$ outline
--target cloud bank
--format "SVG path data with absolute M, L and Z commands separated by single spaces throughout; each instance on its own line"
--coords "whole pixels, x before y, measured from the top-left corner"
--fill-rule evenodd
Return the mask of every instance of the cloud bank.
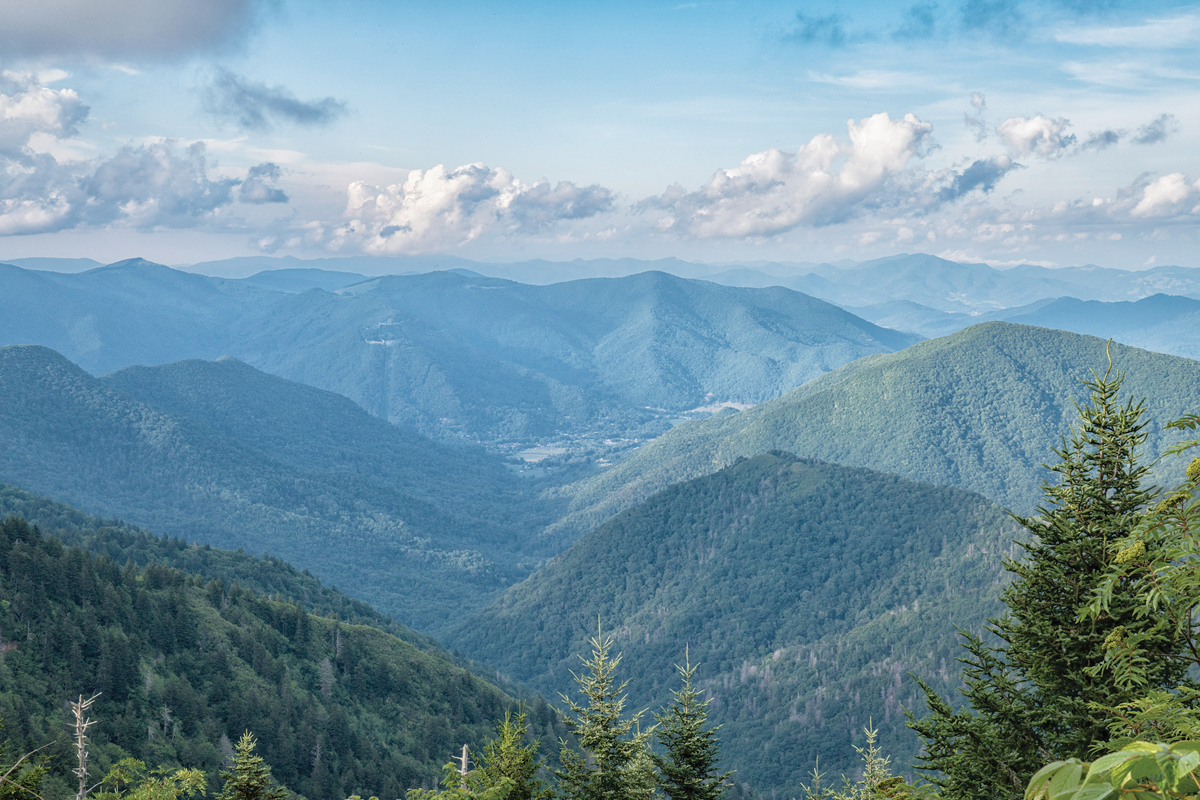
M 262 0 L 127 0 L 117 2 L 97 2 L 93 0 L 0 0 L 0 51 L 7 56 L 85 58 L 145 60 L 169 59 L 226 45 L 236 40 L 250 28 L 264 7 Z

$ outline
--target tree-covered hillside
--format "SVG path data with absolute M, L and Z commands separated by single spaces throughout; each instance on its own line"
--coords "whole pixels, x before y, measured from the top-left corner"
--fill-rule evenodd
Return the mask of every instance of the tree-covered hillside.
M 479 448 L 445 445 L 373 416 L 343 396 L 268 374 L 225 356 L 215 361 L 190 360 L 154 367 L 132 367 L 103 376 L 99 381 L 154 407 L 191 420 L 290 467 L 320 474 L 326 481 L 343 481 L 348 488 L 366 486 L 383 495 L 398 491 L 432 505 L 447 519 L 446 525 L 464 539 L 505 544 L 519 550 L 524 532 L 545 523 L 550 510 L 534 499 L 531 488 Z
M 527 575 L 537 561 L 521 553 L 529 516 L 521 482 L 501 468 L 467 452 L 451 451 L 374 419 L 345 399 L 257 374 L 240 364 L 184 365 L 165 372 L 157 385 L 146 371 L 121 378 L 126 384 L 146 386 L 166 403 L 173 388 L 192 386 L 197 393 L 192 404 L 179 403 L 196 420 L 141 401 L 90 376 L 54 352 L 37 346 L 0 347 L 0 481 L 59 498 L 92 513 L 122 517 L 154 530 L 220 546 L 280 556 L 423 630 L 435 630 L 464 608 L 475 607 L 500 588 Z M 213 378 L 211 393 L 202 383 Z M 248 413 L 235 413 L 240 402 Z
M 952 699 L 958 692 L 955 625 L 976 629 L 998 608 L 997 594 L 1006 575 L 1000 563 L 1022 531 L 1001 510 L 978 495 L 879 473 L 770 453 L 737 463 L 717 473 L 669 488 L 614 518 L 449 635 L 448 643 L 545 692 L 569 691 L 587 635 L 594 635 L 597 619 L 615 633 L 634 708 L 658 707 L 677 684 L 672 664 L 681 662 L 687 644 L 721 732 L 725 766 L 766 796 L 795 797 L 818 755 L 824 770 L 853 772 L 855 757 L 850 747 L 871 719 L 881 729 L 881 740 L 901 768 L 912 762 L 917 743 L 904 728 L 902 707 L 919 708 L 920 693 L 906 673 L 934 676 L 939 690 Z
M 1079 380 L 1108 365 L 1104 340 L 1059 331 L 996 322 L 975 326 L 951 336 L 919 343 L 899 353 L 861 359 L 780 398 L 744 412 L 683 424 L 606 472 L 564 488 L 572 510 L 553 530 L 555 538 L 570 541 L 624 508 L 676 482 L 714 471 L 738 458 L 776 448 L 847 465 L 866 466 L 941 485 L 957 486 L 975 491 L 1017 512 L 1030 512 L 1038 498 L 1045 463 L 1075 417 L 1074 403 L 1086 394 Z M 1124 389 L 1134 398 L 1148 397 L 1149 418 L 1161 425 L 1193 410 L 1200 388 L 1200 362 L 1113 344 L 1114 363 L 1129 374 Z M 1153 427 L 1147 447 L 1157 453 L 1167 440 Z M 1158 479 L 1167 483 L 1177 476 L 1165 471 Z
M 714 402 L 761 402 L 865 354 L 897 351 L 917 337 L 876 327 L 833 305 L 784 288 L 741 289 L 654 273 L 535 286 L 455 271 L 381 278 L 331 292 L 314 289 L 293 294 L 306 276 L 292 274 L 277 281 L 232 281 L 185 273 L 137 259 L 73 275 L 0 267 L 0 295 L 22 298 L 0 322 L 0 344 L 44 344 L 96 374 L 131 366 L 231 355 L 267 372 L 345 395 L 378 416 L 434 436 L 492 443 L 525 443 L 560 434 L 590 434 L 591 441 L 656 435 L 667 428 L 669 416 Z M 320 274 L 311 276 L 314 286 L 333 286 Z
M 340 800 L 352 794 L 400 797 L 409 788 L 434 785 L 443 763 L 464 743 L 478 748 L 512 700 L 500 690 L 440 657 L 380 630 L 307 613 L 300 606 L 260 596 L 232 582 L 205 579 L 154 563 L 141 567 L 66 547 L 14 515 L 0 525 L 0 712 L 11 747 L 22 753 L 50 742 L 51 776 L 44 788 L 47 800 L 69 798 L 73 751 L 66 730 L 66 700 L 102 692 L 92 709 L 92 773 L 98 777 L 118 759 L 131 755 L 149 763 L 199 768 L 212 780 L 232 754 L 230 745 L 246 728 L 258 735 L 259 749 L 282 783 L 312 800 Z M 540 703 L 532 709 L 537 731 L 549 733 L 553 714 Z
M 229 584 L 236 582 L 244 589 L 284 602 L 297 605 L 318 616 L 331 616 L 347 623 L 376 627 L 426 650 L 446 653 L 433 638 L 398 623 L 391 617 L 325 584 L 307 570 L 299 570 L 279 558 L 254 556 L 239 550 L 224 550 L 167 536 L 159 536 L 121 521 L 89 515 L 71 506 L 38 496 L 14 486 L 0 485 L 0 519 L 18 516 L 69 547 L 77 547 L 122 565 L 131 562 L 140 567 L 153 563 Z

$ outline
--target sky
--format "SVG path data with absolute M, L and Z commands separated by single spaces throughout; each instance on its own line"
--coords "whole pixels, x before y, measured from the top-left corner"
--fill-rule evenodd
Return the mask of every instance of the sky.
M 0 258 L 85 257 L 107 262 L 137 256 L 175 265 L 253 254 L 312 257 L 446 253 L 485 261 L 668 256 L 711 262 L 862 260 L 903 252 L 926 252 L 961 261 L 1144 268 L 1167 264 L 1200 267 L 1200 6 L 1163 3 L 985 0 L 924 0 L 911 4 L 856 2 L 416 2 L 359 0 L 0 0 Z

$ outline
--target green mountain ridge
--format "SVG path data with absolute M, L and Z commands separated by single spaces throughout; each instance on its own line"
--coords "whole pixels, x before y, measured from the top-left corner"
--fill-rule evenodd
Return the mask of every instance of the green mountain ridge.
M 737 462 L 719 472 L 670 487 L 613 518 L 448 635 L 449 644 L 544 692 L 569 691 L 586 638 L 600 619 L 624 655 L 620 677 L 630 679 L 631 708 L 658 707 L 676 685 L 674 669 L 688 645 L 720 731 L 726 767 L 764 796 L 797 797 L 817 757 L 824 771 L 851 774 L 858 766 L 850 744 L 862 744 L 861 729 L 872 720 L 881 729 L 881 741 L 901 772 L 911 763 L 918 743 L 903 725 L 902 707 L 921 709 L 920 693 L 906 673 L 924 674 L 953 702 L 957 702 L 956 625 L 978 631 L 986 617 L 999 611 L 998 590 L 1008 578 L 1000 563 L 1023 532 L 1002 510 L 976 494 L 912 481 L 866 469 L 839 466 L 775 452 Z
M 259 373 L 237 362 L 191 363 L 119 374 L 106 381 L 93 378 L 51 350 L 35 346 L 9 346 L 0 352 L 0 481 L 59 498 L 93 513 L 119 516 L 158 531 L 227 548 L 268 551 L 319 575 L 420 629 L 434 630 L 464 607 L 474 607 L 498 589 L 527 575 L 538 559 L 522 553 L 522 533 L 537 505 L 529 500 L 519 479 L 476 452 L 451 450 L 373 418 L 346 399 Z M 183 414 L 143 402 L 113 385 L 149 392 L 158 402 L 174 402 Z M 239 405 L 255 414 L 237 414 Z
M 1093 369 L 1106 369 L 1105 341 L 1060 331 L 995 322 L 972 327 L 951 336 L 922 342 L 898 353 L 860 359 L 777 399 L 743 412 L 682 424 L 606 471 L 555 491 L 570 501 L 569 511 L 547 534 L 555 542 L 570 542 L 609 517 L 672 484 L 717 470 L 737 459 L 776 449 L 852 466 L 864 466 L 931 483 L 968 488 L 1020 513 L 1031 511 L 1039 498 L 1039 484 L 1048 474 L 1040 465 L 1053 459 L 1051 451 L 1074 420 L 1074 402 L 1085 395 L 1079 381 Z M 1116 367 L 1129 375 L 1124 388 L 1132 398 L 1147 397 L 1149 418 L 1155 421 L 1147 447 L 1154 454 L 1180 437 L 1161 434 L 1157 426 L 1197 410 L 1200 394 L 1200 362 L 1114 344 L 1111 350 Z M 1183 464 L 1166 460 L 1155 475 L 1159 483 L 1169 485 L 1182 473 Z

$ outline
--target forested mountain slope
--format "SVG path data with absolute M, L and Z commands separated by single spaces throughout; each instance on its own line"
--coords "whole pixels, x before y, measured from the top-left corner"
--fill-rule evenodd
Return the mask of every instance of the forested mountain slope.
M 1052 451 L 1075 418 L 1074 402 L 1085 395 L 1080 381 L 1093 369 L 1103 371 L 1108 366 L 1104 340 L 1060 331 L 996 322 L 975 326 L 945 338 L 922 342 L 896 354 L 863 358 L 782 397 L 743 412 L 682 424 L 604 473 L 564 488 L 571 501 L 571 512 L 554 528 L 553 536 L 568 542 L 626 507 L 674 483 L 714 471 L 738 458 L 776 448 L 838 463 L 886 470 L 913 479 L 973 490 L 1017 512 L 1029 512 L 1038 500 L 1044 462 L 1053 461 Z M 1160 437 L 1157 426 L 1200 408 L 1200 362 L 1114 344 L 1111 350 L 1116 367 L 1129 373 L 1124 389 L 1132 399 L 1147 398 L 1149 418 L 1155 421 L 1147 447 L 1155 455 L 1171 437 Z M 1160 482 L 1168 483 L 1181 473 L 1182 465 L 1168 460 L 1160 471 Z
M 166 404 L 189 381 L 213 379 L 212 392 L 175 403 L 193 418 L 145 403 L 92 377 L 51 350 L 34 346 L 0 347 L 0 480 L 62 499 L 90 512 L 125 518 L 152 529 L 219 546 L 269 552 L 316 573 L 407 623 L 429 631 L 528 573 L 537 561 L 521 552 L 528 517 L 521 485 L 500 467 L 439 446 L 375 420 L 343 398 L 262 375 L 232 361 L 214 365 L 186 364 L 160 371 L 137 372 L 112 380 L 142 387 Z M 248 413 L 239 416 L 234 409 L 243 402 Z M 318 449 L 337 447 L 321 456 Z
M 318 616 L 331 616 L 344 622 L 375 627 L 408 641 L 423 650 L 432 650 L 445 655 L 445 651 L 433 638 L 402 625 L 365 603 L 325 585 L 307 570 L 301 571 L 278 558 L 255 556 L 241 551 L 223 550 L 207 545 L 198 545 L 165 535 L 160 537 L 122 521 L 92 516 L 71 506 L 38 496 L 14 486 L 0 485 L 0 520 L 15 515 L 38 527 L 42 534 L 53 537 L 69 547 L 77 547 L 121 565 L 131 562 L 140 567 L 155 563 L 209 580 L 216 579 L 280 601 L 297 605 Z
M 44 788 L 47 800 L 71 798 L 73 749 L 67 736 L 66 700 L 102 692 L 90 714 L 98 723 L 91 731 L 92 773 L 99 775 L 120 758 L 133 755 L 152 765 L 181 765 L 206 771 L 212 786 L 237 737 L 248 728 L 258 736 L 259 750 L 282 783 L 312 800 L 339 800 L 352 794 L 400 797 L 408 787 L 432 786 L 447 758 L 465 743 L 478 747 L 513 701 L 494 686 L 441 658 L 380 630 L 306 613 L 302 607 L 260 596 L 231 582 L 208 580 L 153 563 L 141 568 L 65 546 L 14 515 L 0 525 L 0 711 L 11 746 L 20 754 L 51 741 L 52 775 Z M 551 722 L 548 708 L 537 705 L 539 732 Z
M 619 677 L 630 678 L 631 708 L 657 707 L 677 685 L 673 664 L 682 662 L 685 644 L 711 701 L 712 720 L 720 724 L 725 766 L 766 796 L 798 797 L 817 756 L 824 771 L 852 773 L 857 766 L 850 743 L 862 744 L 861 727 L 874 720 L 886 750 L 905 771 L 915 753 L 916 738 L 904 729 L 902 707 L 921 710 L 920 693 L 906 673 L 926 675 L 944 695 L 955 698 L 959 684 L 955 625 L 977 630 L 985 617 L 998 611 L 997 593 L 1007 574 L 1000 564 L 1022 532 L 1001 509 L 977 495 L 875 472 L 802 459 L 776 452 L 741 461 L 715 474 L 669 488 L 607 522 L 448 636 L 450 644 L 545 692 L 567 691 L 598 619 L 617 636 L 617 649 L 625 653 Z
M 898 350 L 917 338 L 874 326 L 831 304 L 785 289 L 739 289 L 656 273 L 537 286 L 455 272 L 381 278 L 331 292 L 274 290 L 298 288 L 305 276 L 290 275 L 247 282 L 205 277 L 134 260 L 73 275 L 0 267 L 0 294 L 21 299 L 0 323 L 0 344 L 45 344 L 96 374 L 130 366 L 231 355 L 267 372 L 343 394 L 378 416 L 431 435 L 497 442 L 531 441 L 564 432 L 633 437 L 655 435 L 667 427 L 666 417 L 716 401 L 760 402 L 863 355 Z M 315 285 L 331 285 L 321 273 L 310 277 Z
M 445 445 L 374 416 L 343 396 L 265 373 L 225 356 L 215 361 L 191 360 L 153 367 L 132 367 L 102 376 L 99 381 L 154 407 L 191 420 L 293 468 L 323 474 L 327 480 L 370 486 L 384 494 L 399 491 L 437 507 L 453 528 L 481 541 L 505 542 L 519 550 L 523 532 L 546 523 L 550 510 L 534 499 L 532 488 L 478 448 Z

